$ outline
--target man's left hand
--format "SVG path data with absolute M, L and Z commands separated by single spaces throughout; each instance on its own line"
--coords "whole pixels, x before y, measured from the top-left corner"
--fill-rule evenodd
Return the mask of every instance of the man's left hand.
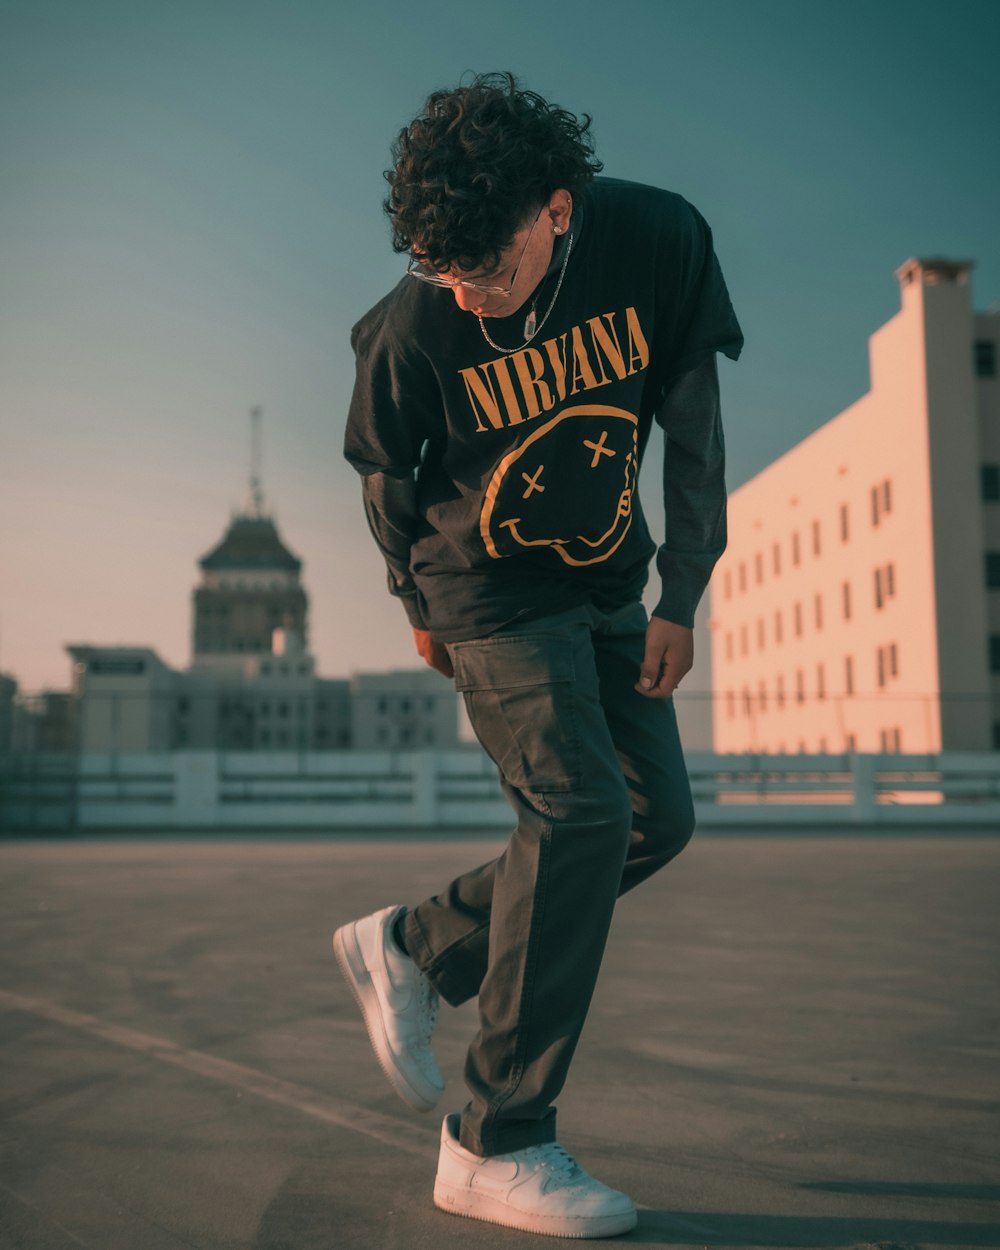
M 639 680 L 634 687 L 637 692 L 649 698 L 665 698 L 671 696 L 682 678 L 692 667 L 694 650 L 692 629 L 652 616 L 646 630 L 645 653 Z

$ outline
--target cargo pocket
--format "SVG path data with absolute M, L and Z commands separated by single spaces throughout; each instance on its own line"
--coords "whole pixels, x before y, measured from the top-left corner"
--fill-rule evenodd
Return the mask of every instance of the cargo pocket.
M 577 789 L 582 784 L 580 743 L 573 698 L 574 669 L 571 637 L 558 634 L 527 634 L 502 636 L 450 645 L 455 672 L 456 689 L 462 693 L 475 734 L 508 783 L 520 789 L 536 792 L 563 792 Z

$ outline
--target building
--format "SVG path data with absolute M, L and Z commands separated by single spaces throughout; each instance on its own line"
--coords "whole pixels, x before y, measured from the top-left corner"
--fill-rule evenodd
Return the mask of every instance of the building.
M 901 288 L 901 310 L 870 337 L 870 391 L 729 496 L 729 546 L 715 569 L 710 591 L 710 629 L 715 690 L 714 749 L 720 752 L 927 752 L 1000 749 L 1000 380 L 1000 313 L 974 313 L 970 297 L 970 261 L 910 259 L 895 273 Z
M 173 708 L 176 674 L 150 648 L 142 646 L 96 646 L 85 644 L 67 644 L 66 649 L 73 660 L 70 697 L 77 709 L 78 739 L 76 745 L 80 751 L 166 751 L 173 745 Z
M 76 705 L 68 691 L 45 690 L 30 695 L 24 694 L 12 698 L 9 710 L 9 722 L 5 730 L 9 732 L 6 749 L 0 744 L 0 751 L 21 754 L 61 753 L 73 750 L 76 739 Z
M 18 688 L 18 682 L 13 676 L 0 671 L 0 754 L 9 753 L 12 749 L 15 712 L 15 700 Z
M 381 673 L 355 674 L 351 681 L 352 743 L 358 749 L 402 749 L 406 750 L 451 747 L 457 743 L 457 701 L 452 683 L 433 669 L 421 670 L 398 670 Z
M 254 409 L 253 465 L 245 510 L 232 515 L 223 538 L 198 562 L 202 578 L 192 594 L 191 665 L 185 672 L 169 668 L 150 647 L 67 645 L 73 664 L 72 689 L 66 700 L 79 710 L 76 746 L 82 752 L 134 752 L 188 750 L 270 751 L 448 747 L 458 742 L 458 702 L 452 685 L 433 671 L 357 674 L 351 679 L 320 678 L 308 646 L 308 597 L 301 581 L 302 561 L 289 550 L 265 507 L 257 469 L 259 409 Z

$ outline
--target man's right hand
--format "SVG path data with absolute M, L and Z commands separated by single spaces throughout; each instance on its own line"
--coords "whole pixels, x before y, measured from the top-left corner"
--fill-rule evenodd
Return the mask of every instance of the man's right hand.
M 413 628 L 413 633 L 417 651 L 427 664 L 448 678 L 454 677 L 454 671 L 450 657 L 444 644 L 434 640 L 429 631 Z

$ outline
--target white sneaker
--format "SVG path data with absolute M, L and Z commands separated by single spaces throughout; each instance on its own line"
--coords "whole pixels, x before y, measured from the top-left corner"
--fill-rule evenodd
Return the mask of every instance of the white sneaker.
M 400 951 L 392 936 L 392 925 L 403 907 L 397 904 L 338 928 L 333 937 L 333 948 L 342 972 L 362 1012 L 375 1055 L 394 1090 L 412 1109 L 429 1111 L 439 1102 L 445 1082 L 430 1047 L 437 1016 L 438 996 L 427 977 L 417 967 L 413 960 Z
M 637 1210 L 629 1197 L 596 1181 L 556 1142 L 485 1158 L 470 1153 L 458 1141 L 459 1114 L 446 1115 L 442 1125 L 440 1155 L 433 1202 L 442 1210 L 530 1232 L 570 1238 L 600 1238 L 627 1232 L 637 1225 Z

